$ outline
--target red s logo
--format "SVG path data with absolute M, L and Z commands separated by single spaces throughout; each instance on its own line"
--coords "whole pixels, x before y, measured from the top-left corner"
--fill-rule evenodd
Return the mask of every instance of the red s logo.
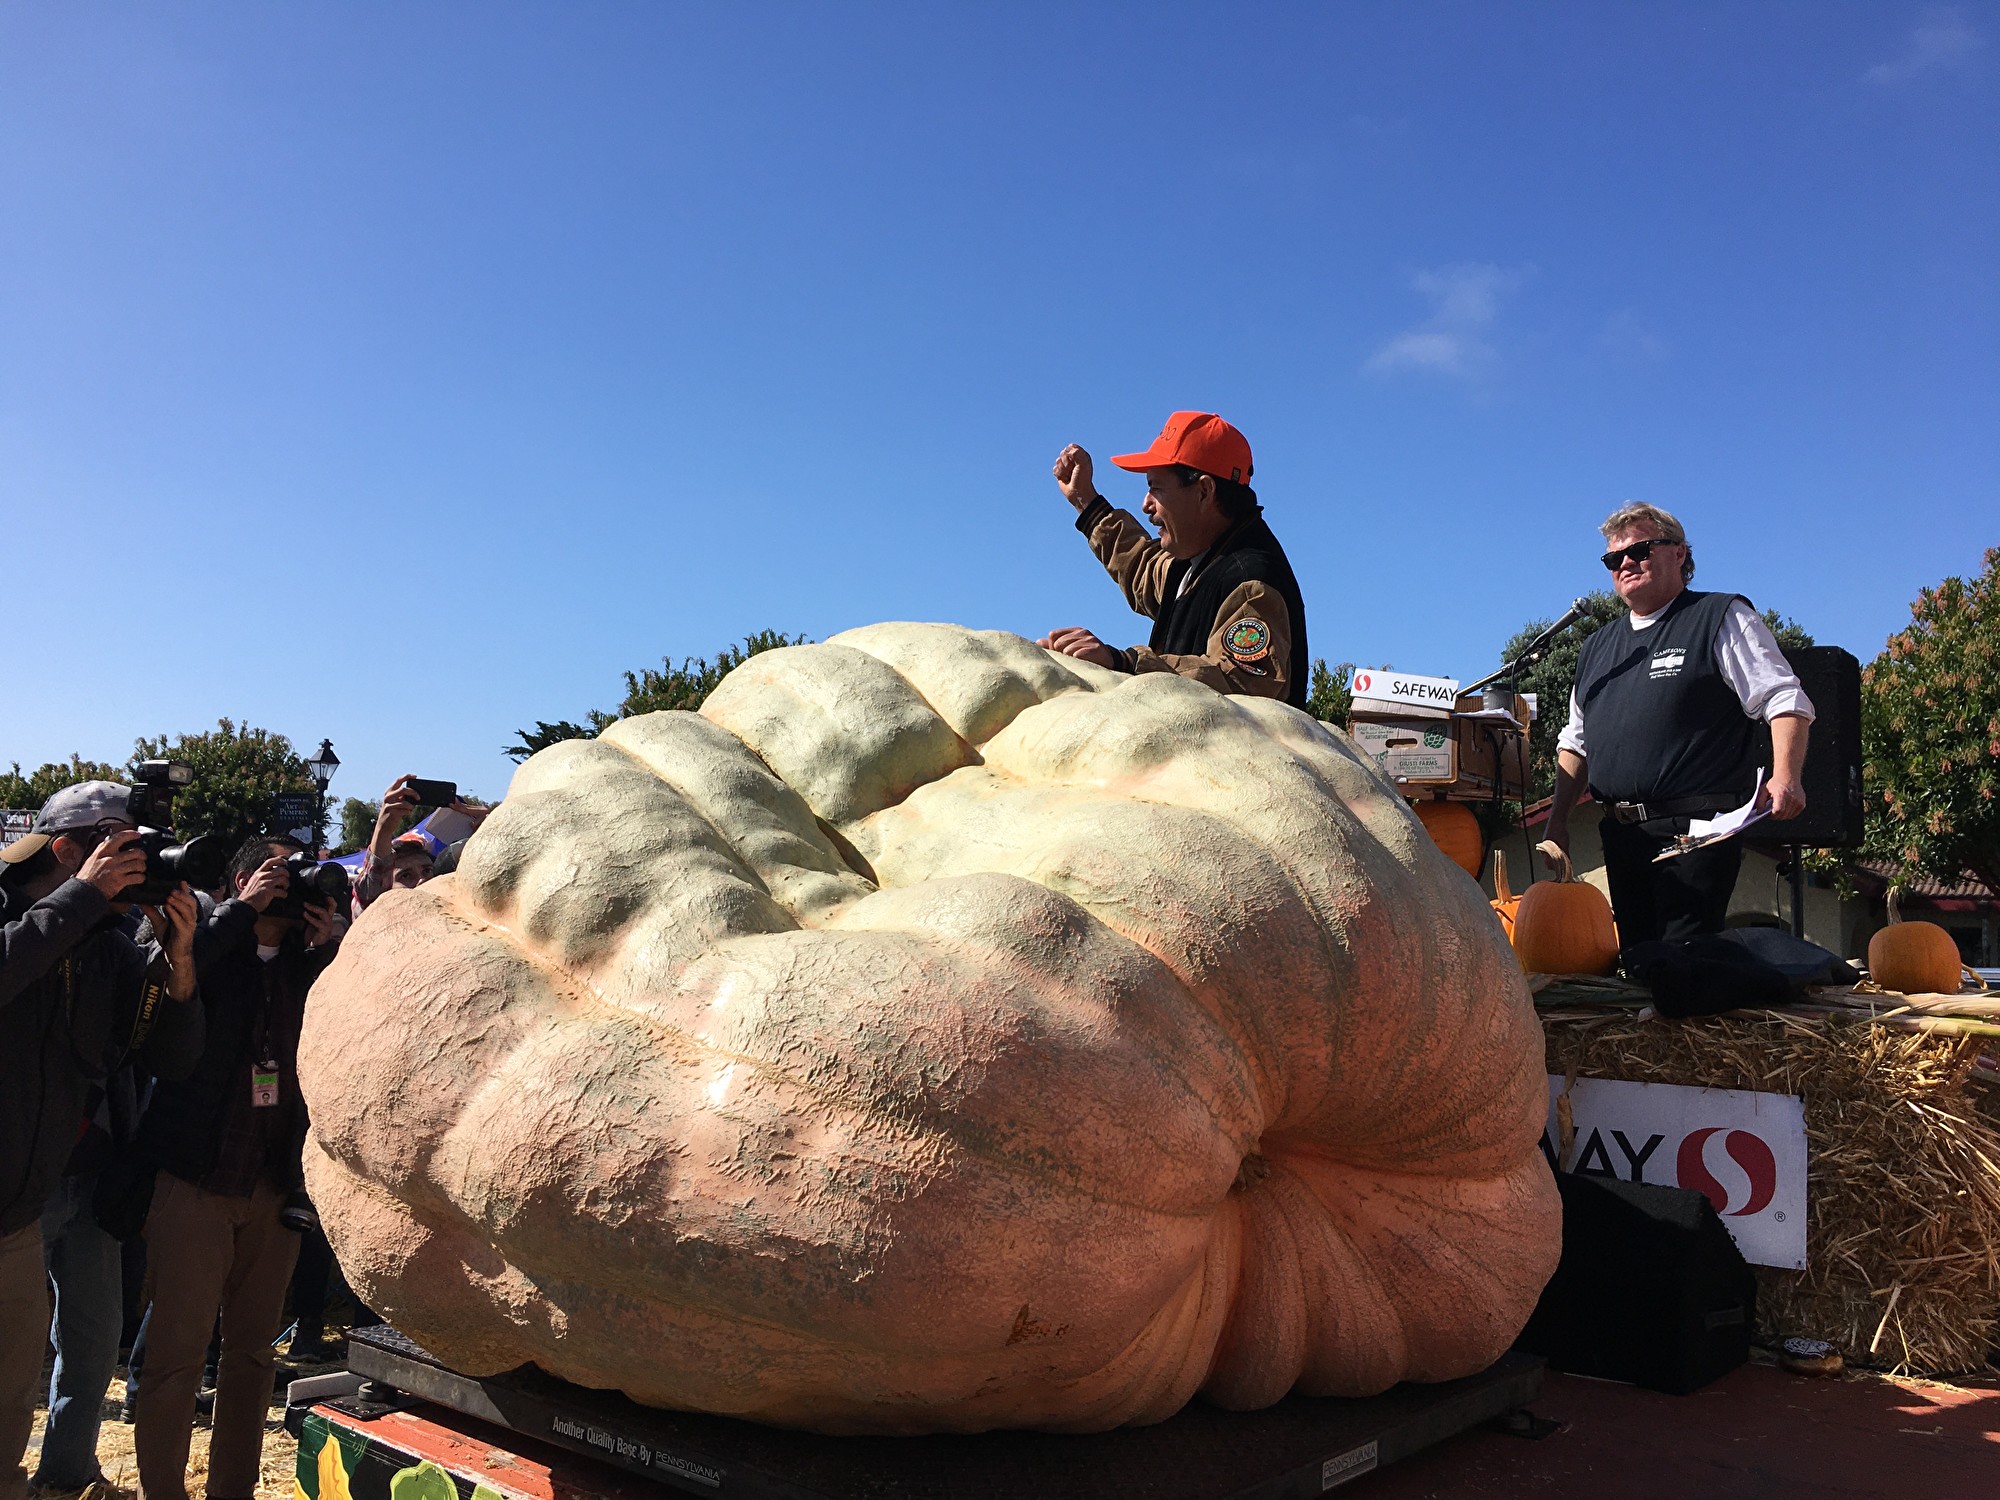
M 1703 1192 L 1720 1215 L 1741 1216 L 1756 1214 L 1766 1208 L 1775 1196 L 1777 1173 L 1775 1158 L 1768 1144 L 1755 1134 L 1740 1130 L 1729 1130 L 1721 1144 L 1728 1158 L 1741 1170 L 1748 1183 L 1747 1197 L 1740 1207 L 1730 1208 L 1731 1194 L 1710 1171 L 1706 1160 L 1710 1138 L 1722 1132 L 1720 1127 L 1706 1127 L 1689 1133 L 1683 1140 L 1677 1153 L 1676 1174 L 1679 1186 Z

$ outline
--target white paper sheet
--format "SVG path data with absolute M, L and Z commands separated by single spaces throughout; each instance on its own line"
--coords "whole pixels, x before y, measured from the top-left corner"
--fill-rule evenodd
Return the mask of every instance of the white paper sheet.
M 1745 828 L 1769 817 L 1769 806 L 1760 804 L 1765 776 L 1764 771 L 1760 768 L 1749 800 L 1742 806 L 1718 815 L 1711 819 L 1691 819 L 1688 831 L 1654 859 L 1659 862 L 1738 834 Z

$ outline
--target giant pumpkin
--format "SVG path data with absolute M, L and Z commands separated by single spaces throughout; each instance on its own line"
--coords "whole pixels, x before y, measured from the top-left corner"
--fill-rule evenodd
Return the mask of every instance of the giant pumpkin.
M 1198 1392 L 1230 1408 L 1257 1408 L 1293 1392 L 1357 1395 L 1476 1372 L 1508 1347 L 1555 1263 L 1560 1210 L 1537 1145 L 1546 1103 L 1541 1039 L 1519 968 L 1480 896 L 1347 738 L 1279 702 L 1227 697 L 1176 675 L 1121 676 L 1044 652 L 1012 634 L 886 624 L 751 658 L 695 712 L 650 714 L 534 755 L 450 875 L 371 906 L 312 995 L 300 1061 L 313 1119 L 306 1179 L 359 1295 L 443 1359 L 475 1375 L 524 1363 L 641 1400 L 835 1432 L 1104 1428 L 1165 1419 Z

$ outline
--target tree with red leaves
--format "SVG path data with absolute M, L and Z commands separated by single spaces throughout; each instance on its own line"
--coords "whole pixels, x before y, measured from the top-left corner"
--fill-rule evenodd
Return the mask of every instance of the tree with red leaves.
M 1864 669 L 1862 681 L 1864 772 L 1868 812 L 1866 851 L 1896 864 L 1902 876 L 1955 880 L 1968 868 L 1990 883 L 2000 879 L 2000 546 L 1985 552 L 1983 573 L 1968 579 L 1952 577 L 1919 593 L 1909 626 L 1890 638 L 1883 653 Z

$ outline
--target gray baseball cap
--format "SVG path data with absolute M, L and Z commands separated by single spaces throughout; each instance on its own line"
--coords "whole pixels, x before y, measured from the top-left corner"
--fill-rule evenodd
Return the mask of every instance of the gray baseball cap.
M 97 780 L 70 785 L 52 794 L 41 809 L 30 833 L 0 849 L 0 862 L 18 864 L 34 856 L 60 833 L 95 828 L 109 819 L 132 824 L 128 809 L 131 788 L 119 783 Z

